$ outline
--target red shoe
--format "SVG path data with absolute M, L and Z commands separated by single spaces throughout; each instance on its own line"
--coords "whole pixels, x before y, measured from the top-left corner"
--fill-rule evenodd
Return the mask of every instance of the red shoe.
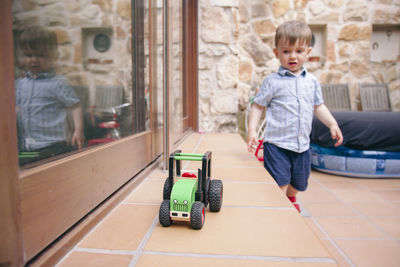
M 288 199 L 292 202 L 294 206 L 298 211 L 300 213 L 301 211 L 300 206 L 297 202 L 296 196 L 291 196 L 293 197 L 288 196 Z

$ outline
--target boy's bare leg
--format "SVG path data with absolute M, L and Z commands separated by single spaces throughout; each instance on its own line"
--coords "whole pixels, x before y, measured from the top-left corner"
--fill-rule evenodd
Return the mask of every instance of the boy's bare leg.
M 293 197 L 297 195 L 298 191 L 298 189 L 297 191 L 294 187 L 289 184 L 287 187 L 286 194 L 289 197 Z
M 300 212 L 300 207 L 298 203 L 297 204 L 296 196 L 298 192 L 294 187 L 289 184 L 290 185 L 280 186 L 281 189 L 286 195 L 293 204 L 298 211 Z
M 287 195 L 285 196 L 292 197 L 293 197 L 297 195 L 298 191 L 294 187 L 289 184 L 289 185 L 280 186 L 280 189 Z

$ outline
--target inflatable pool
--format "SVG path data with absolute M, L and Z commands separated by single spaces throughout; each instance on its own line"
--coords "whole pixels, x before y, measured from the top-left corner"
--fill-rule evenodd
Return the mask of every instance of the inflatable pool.
M 313 168 L 319 171 L 337 175 L 364 178 L 400 178 L 400 152 L 371 151 L 350 149 L 342 146 L 337 148 L 326 148 L 315 144 L 311 144 L 312 158 L 312 168 Z
M 312 168 L 319 171 L 337 175 L 364 178 L 400 178 L 400 113 L 396 112 L 334 112 L 332 113 L 338 122 L 344 137 L 344 141 L 342 146 L 338 147 L 333 146 L 334 142 L 331 138 L 329 130 L 318 119 L 314 118 L 311 136 Z

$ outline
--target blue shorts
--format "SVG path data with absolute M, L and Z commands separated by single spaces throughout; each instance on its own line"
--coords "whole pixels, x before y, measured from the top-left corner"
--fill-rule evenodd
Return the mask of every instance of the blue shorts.
M 308 179 L 311 171 L 311 153 L 310 149 L 304 152 L 300 153 L 295 152 L 281 148 L 269 143 L 265 142 L 264 145 L 264 165 L 267 170 L 270 174 L 275 180 L 279 186 L 284 186 L 289 184 L 293 186 L 296 190 L 301 191 L 305 191 L 307 187 L 308 183 Z

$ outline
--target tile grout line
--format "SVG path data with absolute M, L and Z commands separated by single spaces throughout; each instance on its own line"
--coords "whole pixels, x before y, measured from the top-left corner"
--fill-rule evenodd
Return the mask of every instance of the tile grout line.
M 104 221 L 120 206 L 122 205 L 122 201 L 116 205 L 111 211 L 107 213 L 107 215 L 102 218 L 99 222 L 83 236 L 75 246 L 71 249 L 57 262 L 55 266 L 58 266 L 74 252 L 76 251 L 78 252 L 82 249 L 94 250 L 96 249 L 86 248 L 79 248 L 79 246 L 84 240 L 87 237 L 99 227 L 102 223 Z
M 310 215 L 310 217 L 320 230 L 326 237 L 328 241 L 332 244 L 339 253 L 339 254 L 343 256 L 346 261 L 353 267 L 355 267 L 355 266 L 348 256 L 345 253 L 336 243 L 329 235 L 326 231 L 319 223 L 314 216 Z M 344 204 L 346 205 L 346 203 L 343 203 L 343 201 L 339 198 L 330 190 L 325 186 L 318 180 L 316 178 L 312 178 L 312 180 L 313 180 L 322 187 L 330 194 L 334 195 L 335 198 Z
M 269 261 L 288 262 L 292 262 L 315 263 L 336 263 L 335 259 L 320 257 L 322 258 L 314 257 L 292 257 L 266 256 L 244 255 L 238 255 L 216 254 L 204 254 L 196 253 L 174 252 L 166 252 L 150 251 L 146 251 L 142 254 L 151 255 L 159 255 L 168 256 L 187 257 L 200 258 L 223 259 L 229 259 L 254 260 Z
M 389 200 L 387 200 L 372 191 L 367 187 L 361 184 L 359 184 L 353 181 L 348 181 L 351 183 L 355 185 L 361 189 L 362 189 L 372 194 L 384 202 L 392 206 L 396 207 L 398 207 L 394 204 Z M 400 189 L 391 189 L 390 191 L 400 191 Z M 389 191 L 390 190 L 383 190 L 385 191 Z
M 339 253 L 350 265 L 350 266 L 355 267 L 355 266 L 348 256 L 343 252 L 343 251 L 329 235 L 326 231 L 319 223 L 315 218 L 316 217 L 311 216 L 312 221 L 315 223 L 320 230 L 326 237 L 328 241 L 332 244 Z
M 152 234 L 158 222 L 158 215 L 156 215 L 151 225 L 146 233 L 143 238 L 135 252 L 135 254 L 129 265 L 129 267 L 135 267 L 138 262 L 140 258 L 143 253 L 144 248 L 148 241 L 149 241 Z
M 390 234 L 386 232 L 377 225 L 371 221 L 369 220 L 368 216 L 365 215 L 357 209 L 352 206 L 351 204 L 343 200 L 339 197 L 331 190 L 326 186 L 319 181 L 317 179 L 316 182 L 328 192 L 332 195 L 343 204 L 348 207 L 361 217 L 363 219 L 370 224 L 377 230 L 380 232 L 390 240 L 394 241 L 397 245 L 400 245 L 400 241 L 399 241 L 391 235 Z M 357 186 L 359 185 L 357 184 L 356 184 Z

